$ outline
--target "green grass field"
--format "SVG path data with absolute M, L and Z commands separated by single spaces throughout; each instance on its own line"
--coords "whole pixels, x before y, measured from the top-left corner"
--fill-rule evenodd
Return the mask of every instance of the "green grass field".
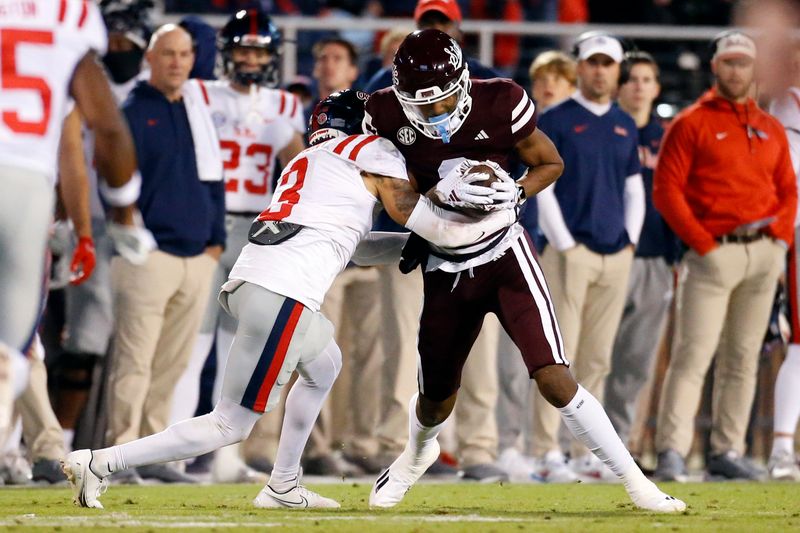
M 526 485 L 420 484 L 411 491 L 398 509 L 387 511 L 370 511 L 367 505 L 369 485 L 343 483 L 313 486 L 316 490 L 341 502 L 342 508 L 335 511 L 266 511 L 252 508 L 250 502 L 260 488 L 253 485 L 111 487 L 101 500 L 107 509 L 100 511 L 74 507 L 67 487 L 6 489 L 0 490 L 0 529 L 15 531 L 73 531 L 79 529 L 141 531 L 153 531 L 166 528 L 199 531 L 247 531 L 260 530 L 339 532 L 410 531 L 419 532 L 436 531 L 493 532 L 516 531 L 606 531 L 615 533 L 659 529 L 665 531 L 743 531 L 750 532 L 800 530 L 800 486 L 793 484 L 718 483 L 666 485 L 668 492 L 687 501 L 689 510 L 674 517 L 633 510 L 621 485 Z

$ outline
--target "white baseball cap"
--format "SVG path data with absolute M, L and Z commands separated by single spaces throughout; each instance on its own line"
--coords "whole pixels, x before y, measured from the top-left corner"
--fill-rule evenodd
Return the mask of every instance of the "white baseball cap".
M 715 39 L 716 44 L 713 59 L 717 59 L 723 57 L 738 56 L 745 56 L 755 59 L 756 55 L 756 46 L 754 40 L 744 33 L 737 31 L 730 31 L 723 34 Z
M 589 37 L 578 42 L 578 60 L 585 60 L 596 54 L 603 54 L 608 56 L 618 63 L 622 61 L 624 53 L 621 43 L 616 38 L 602 34 Z

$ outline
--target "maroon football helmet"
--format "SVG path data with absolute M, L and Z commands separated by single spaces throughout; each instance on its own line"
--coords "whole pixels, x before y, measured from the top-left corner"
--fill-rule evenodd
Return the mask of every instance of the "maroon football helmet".
M 392 68 L 393 80 L 393 89 L 406 116 L 413 126 L 429 138 L 440 139 L 444 142 L 449 142 L 450 137 L 458 130 L 471 110 L 470 84 L 468 67 L 464 61 L 461 49 L 457 42 L 445 33 L 436 29 L 427 29 L 413 32 L 404 39 L 395 55 Z M 457 105 L 452 112 L 434 116 L 427 116 L 420 108 L 450 97 L 458 93 Z

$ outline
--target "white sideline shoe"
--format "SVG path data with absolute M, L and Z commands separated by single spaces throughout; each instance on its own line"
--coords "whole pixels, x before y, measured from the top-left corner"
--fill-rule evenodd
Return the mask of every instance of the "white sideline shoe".
M 520 451 L 512 447 L 508 447 L 499 454 L 496 464 L 499 468 L 506 472 L 511 483 L 529 483 L 542 481 L 532 463 L 531 458 L 525 457 Z
M 92 457 L 92 450 L 84 449 L 71 452 L 61 463 L 62 469 L 68 480 L 73 490 L 73 502 L 82 507 L 104 509 L 98 498 L 107 490 L 107 483 L 105 478 L 101 478 L 92 472 L 90 468 Z
M 551 450 L 542 457 L 533 459 L 532 464 L 535 470 L 537 476 L 547 483 L 575 483 L 578 479 L 578 475 L 570 468 L 564 455 L 560 450 Z
M 369 501 L 370 507 L 390 508 L 400 503 L 407 492 L 425 472 L 437 459 L 440 454 L 440 444 L 435 440 L 423 456 L 415 461 L 407 446 L 399 457 L 378 477 L 371 491 Z
M 569 464 L 574 473 L 576 474 L 577 478 L 587 482 L 618 483 L 622 480 L 606 465 L 597 457 L 593 453 L 588 453 L 580 457 L 570 460 Z
M 254 506 L 258 508 L 283 508 L 294 509 L 317 508 L 339 508 L 340 504 L 336 501 L 332 499 L 324 497 L 315 492 L 310 490 L 303 486 L 298 484 L 283 492 L 276 492 L 268 483 L 259 493 L 253 501 Z

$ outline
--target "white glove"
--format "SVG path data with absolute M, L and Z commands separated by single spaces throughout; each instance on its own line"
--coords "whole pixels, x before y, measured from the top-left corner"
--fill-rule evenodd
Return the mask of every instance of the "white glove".
M 157 249 L 157 244 L 151 232 L 145 227 L 140 215 L 137 210 L 134 217 L 134 225 L 125 225 L 109 221 L 107 225 L 107 231 L 116 249 L 122 257 L 135 265 L 140 265 L 145 263 L 151 251 Z
M 440 202 L 458 208 L 481 208 L 493 202 L 491 197 L 496 191 L 490 187 L 472 185 L 473 182 L 486 180 L 489 176 L 484 173 L 465 174 L 469 169 L 481 163 L 478 162 L 466 160 L 454 168 L 441 180 L 436 184 L 435 193 Z
M 495 175 L 500 179 L 489 186 L 496 191 L 491 195 L 492 203 L 478 206 L 478 208 L 486 211 L 491 212 L 515 208 L 519 202 L 519 192 L 518 187 L 514 179 L 500 165 L 493 161 L 489 160 L 475 162 L 474 165 L 485 165 L 491 167 Z

